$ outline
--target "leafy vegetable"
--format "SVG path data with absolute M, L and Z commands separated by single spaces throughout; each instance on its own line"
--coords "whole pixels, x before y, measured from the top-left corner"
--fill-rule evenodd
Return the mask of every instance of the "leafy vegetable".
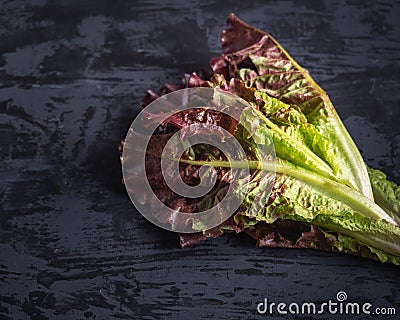
M 232 14 L 227 19 L 228 28 L 222 32 L 222 42 L 225 54 L 212 60 L 211 64 L 215 73 L 221 73 L 226 76 L 239 78 L 244 81 L 247 85 L 261 90 L 265 93 L 263 97 L 271 96 L 291 105 L 295 105 L 304 115 L 307 120 L 307 128 L 302 132 L 311 132 L 304 140 L 308 148 L 325 161 L 332 169 L 336 176 L 364 194 L 366 197 L 373 198 L 370 184 L 365 164 L 356 146 L 338 116 L 328 96 L 315 82 L 306 70 L 299 66 L 279 44 L 267 33 L 249 26 Z M 253 65 L 253 68 L 241 68 L 241 65 Z M 318 141 L 320 136 L 324 136 L 324 141 Z M 315 136 L 314 132 L 319 132 L 319 136 Z
M 168 85 L 161 92 L 166 93 L 183 87 L 198 86 L 216 87 L 235 94 L 247 101 L 251 107 L 244 109 L 238 123 L 220 115 L 205 110 L 194 110 L 175 114 L 160 126 L 156 143 L 150 144 L 147 153 L 149 161 L 146 167 L 151 174 L 150 182 L 158 197 L 178 211 L 191 212 L 211 207 L 222 198 L 229 183 L 229 170 L 233 167 L 239 168 L 249 166 L 251 170 L 251 176 L 241 180 L 236 191 L 244 200 L 239 210 L 229 219 L 217 227 L 201 233 L 181 236 L 181 246 L 191 245 L 207 237 L 216 237 L 227 231 L 246 232 L 256 240 L 258 246 L 310 248 L 349 253 L 400 265 L 400 187 L 387 180 L 384 173 L 367 167 L 349 134 L 340 119 L 326 93 L 318 86 L 305 69 L 299 66 L 271 36 L 246 24 L 232 14 L 228 18 L 228 28 L 222 32 L 223 55 L 211 60 L 214 76 L 204 79 L 193 73 L 180 87 Z M 230 162 L 217 150 L 209 146 L 199 145 L 189 148 L 180 160 L 180 175 L 187 184 L 194 185 L 198 182 L 200 165 L 209 165 L 218 170 L 218 182 L 214 188 L 205 198 L 198 200 L 181 198 L 170 192 L 157 171 L 158 166 L 153 162 L 161 157 L 162 141 L 167 141 L 172 132 L 194 123 L 203 123 L 206 119 L 232 133 L 248 152 L 248 162 Z M 255 144 L 269 144 L 270 136 L 275 147 L 276 159 L 262 159 L 258 156 Z M 143 103 L 149 103 L 158 97 L 149 91 Z M 149 115 L 144 121 L 157 121 L 157 115 Z M 251 139 L 245 128 L 255 128 Z M 272 194 L 267 187 L 273 181 Z M 270 171 L 276 171 L 276 177 L 271 176 Z M 171 219 L 164 223 L 175 224 Z

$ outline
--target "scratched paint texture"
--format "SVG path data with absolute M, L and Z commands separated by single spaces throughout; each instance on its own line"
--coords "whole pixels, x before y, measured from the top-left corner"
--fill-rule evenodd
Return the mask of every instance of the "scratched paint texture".
M 400 314 L 399 268 L 351 256 L 306 250 L 274 249 L 257 249 L 248 237 L 228 235 L 182 250 L 175 235 L 151 225 L 135 211 L 122 185 L 117 146 L 139 109 L 142 97 L 148 88 L 156 90 L 166 81 L 178 82 L 181 74 L 208 67 L 208 59 L 221 53 L 219 34 L 229 13 L 234 12 L 242 19 L 272 34 L 315 78 L 328 93 L 369 165 L 385 171 L 392 180 L 400 182 L 400 1 L 219 1 L 215 0 L 199 1 L 1 1 L 0 15 L 0 319 L 267 319 L 256 313 L 256 304 L 266 298 L 273 302 L 323 302 L 334 298 L 339 290 L 347 291 L 349 301 L 370 302 L 376 306 L 395 307 Z M 346 317 L 324 314 L 316 316 L 302 316 L 298 319 L 342 319 Z M 277 315 L 272 318 L 296 319 Z M 353 319 L 369 319 L 363 315 Z

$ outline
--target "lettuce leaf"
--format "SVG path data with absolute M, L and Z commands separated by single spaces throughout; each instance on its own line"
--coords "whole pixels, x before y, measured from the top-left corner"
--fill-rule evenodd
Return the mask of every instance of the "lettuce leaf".
M 193 234 L 180 235 L 182 248 L 207 238 L 219 236 L 225 232 L 245 232 L 256 240 L 258 246 L 309 248 L 354 254 L 364 257 L 400 265 L 400 187 L 387 180 L 385 173 L 367 167 L 354 143 L 325 92 L 318 86 L 305 69 L 298 65 L 288 53 L 268 34 L 246 24 L 232 14 L 228 18 L 228 28 L 222 32 L 222 43 L 224 54 L 211 60 L 214 76 L 204 80 L 196 74 L 186 77 L 183 86 L 165 85 L 161 91 L 162 95 L 183 87 L 198 86 L 217 87 L 235 94 L 247 101 L 251 107 L 244 109 L 238 124 L 211 112 L 208 116 L 218 125 L 231 132 L 249 153 L 247 162 L 229 162 L 213 148 L 199 145 L 190 148 L 180 160 L 181 178 L 189 185 L 196 185 L 199 175 L 199 166 L 208 165 L 217 169 L 218 175 L 217 183 L 211 193 L 202 199 L 191 200 L 179 197 L 169 191 L 162 179 L 157 162 L 161 156 L 162 141 L 167 140 L 170 133 L 194 123 L 202 123 L 194 110 L 176 114 L 161 125 L 154 144 L 149 145 L 147 169 L 150 174 L 149 178 L 156 195 L 177 211 L 194 212 L 212 207 L 222 198 L 229 182 L 226 177 L 232 167 L 251 167 L 251 176 L 238 182 L 240 186 L 236 191 L 244 200 L 240 208 L 231 218 L 212 229 Z M 276 159 L 262 159 L 258 156 L 255 144 L 271 143 L 270 137 L 275 147 Z M 149 91 L 144 100 L 144 106 L 159 96 Z M 169 225 L 176 223 L 171 217 L 159 215 Z M 146 121 L 157 121 L 158 115 L 148 115 Z M 245 128 L 255 128 L 251 137 Z M 272 195 L 268 188 L 273 181 Z
M 296 221 L 290 220 L 278 220 L 271 224 L 267 223 L 259 223 L 246 229 L 245 232 L 257 241 L 257 247 L 274 247 L 297 248 L 303 248 L 345 253 L 359 256 L 383 262 L 391 263 L 396 265 L 400 265 L 400 259 L 398 256 L 389 254 L 384 251 L 368 246 L 357 240 L 346 235 L 324 231 L 320 228 L 314 225 L 310 225 Z
M 279 44 L 273 37 L 262 31 L 248 25 L 239 19 L 231 13 L 227 21 L 228 28 L 223 31 L 221 38 L 224 54 L 210 61 L 214 72 L 223 74 L 229 78 L 239 78 L 245 82 L 247 86 L 254 87 L 288 104 L 297 106 L 306 117 L 309 123 L 313 124 L 319 133 L 331 142 L 330 148 L 313 148 L 313 139 L 309 137 L 309 147 L 329 165 L 339 179 L 348 180 L 352 187 L 358 190 L 368 198 L 373 199 L 372 191 L 366 167 L 360 153 L 340 119 L 329 98 L 310 76 L 307 70 L 298 65 L 293 59 Z M 253 68 L 241 68 L 248 65 Z
M 396 185 L 394 182 L 388 181 L 386 176 L 383 172 L 374 169 L 368 168 L 368 171 L 372 187 L 374 198 L 376 203 L 386 211 L 391 217 L 397 221 L 400 219 L 400 186 Z

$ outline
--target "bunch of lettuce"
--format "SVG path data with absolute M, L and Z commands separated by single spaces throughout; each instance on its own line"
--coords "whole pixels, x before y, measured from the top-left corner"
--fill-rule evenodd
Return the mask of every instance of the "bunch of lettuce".
M 229 164 L 219 150 L 206 145 L 192 146 L 181 160 L 180 173 L 185 184 L 196 185 L 199 181 L 199 167 L 205 164 L 213 166 L 218 172 L 217 183 L 212 191 L 200 199 L 188 199 L 171 192 L 162 177 L 159 163 L 163 146 L 174 132 L 194 123 L 212 123 L 229 131 L 247 148 L 252 177 L 241 182 L 248 188 L 238 188 L 237 193 L 247 189 L 242 205 L 235 214 L 215 228 L 194 234 L 184 234 L 180 235 L 182 247 L 192 245 L 208 237 L 216 237 L 225 232 L 245 232 L 256 240 L 258 246 L 277 247 L 310 248 L 348 253 L 400 265 L 400 187 L 387 180 L 384 173 L 367 167 L 354 143 L 337 114 L 326 93 L 318 86 L 305 69 L 298 65 L 280 45 L 270 35 L 248 25 L 232 14 L 227 19 L 228 28 L 220 34 L 224 54 L 211 60 L 212 75 L 194 73 L 184 78 L 181 86 L 166 84 L 161 90 L 161 95 L 186 87 L 206 87 L 219 88 L 245 99 L 253 107 L 243 112 L 239 123 L 215 111 L 194 109 L 172 115 L 159 127 L 149 144 L 146 156 L 146 175 L 158 198 L 178 212 L 194 212 L 212 207 L 223 197 L 229 184 Z M 249 126 L 256 128 L 257 143 L 261 144 L 265 135 L 272 137 L 276 154 L 274 165 L 276 172 L 271 195 L 267 186 L 271 164 L 261 162 L 253 148 L 255 142 L 243 128 Z M 143 101 L 144 107 L 160 96 L 149 90 Z M 144 121 L 157 121 L 157 115 L 148 114 Z M 140 182 L 136 182 L 139 189 L 130 191 L 140 196 Z M 175 221 L 169 217 L 164 222 L 173 226 Z M 266 205 L 253 206 L 257 201 Z

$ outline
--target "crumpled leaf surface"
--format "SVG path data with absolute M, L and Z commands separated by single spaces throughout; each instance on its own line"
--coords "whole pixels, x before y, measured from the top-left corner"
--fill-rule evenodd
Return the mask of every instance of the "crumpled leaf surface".
M 209 237 L 217 237 L 226 232 L 245 232 L 255 239 L 260 247 L 308 248 L 353 254 L 385 262 L 400 264 L 400 230 L 394 221 L 400 222 L 400 187 L 386 180 L 386 176 L 380 171 L 367 168 L 359 152 L 336 112 L 326 93 L 319 87 L 304 68 L 300 67 L 278 43 L 269 35 L 244 23 L 234 15 L 230 15 L 227 22 L 228 28 L 222 32 L 221 38 L 224 54 L 211 60 L 212 76 L 201 77 L 195 73 L 184 76 L 181 85 L 166 84 L 160 91 L 161 95 L 186 87 L 216 87 L 235 94 L 247 101 L 253 107 L 243 112 L 239 123 L 223 117 L 214 112 L 202 110 L 178 113 L 165 120 L 156 132 L 158 142 L 168 138 L 170 133 L 194 123 L 214 123 L 233 133 L 249 153 L 248 160 L 262 162 L 254 150 L 254 143 L 271 143 L 266 137 L 272 137 L 277 156 L 276 163 L 282 170 L 278 170 L 271 195 L 267 189 L 269 174 L 257 165 L 252 170 L 251 177 L 242 181 L 249 188 L 241 207 L 232 217 L 213 229 L 198 233 L 181 235 L 181 246 L 185 248 Z M 159 198 L 178 211 L 192 212 L 213 207 L 224 194 L 224 190 L 229 183 L 228 174 L 230 169 L 223 165 L 226 159 L 212 149 L 199 146 L 189 148 L 184 158 L 186 162 L 180 164 L 182 179 L 188 184 L 197 184 L 199 163 L 208 163 L 214 166 L 218 173 L 218 182 L 212 192 L 204 198 L 193 201 L 177 198 L 166 186 L 154 161 L 159 161 L 161 143 L 149 145 L 149 161 L 146 165 L 152 186 Z M 149 91 L 143 100 L 143 107 L 158 98 L 159 94 Z M 243 128 L 250 126 L 256 128 L 251 139 Z M 143 121 L 157 122 L 158 115 L 147 115 Z M 173 219 L 167 219 L 166 223 L 174 224 Z M 350 195 L 346 198 L 347 190 Z

